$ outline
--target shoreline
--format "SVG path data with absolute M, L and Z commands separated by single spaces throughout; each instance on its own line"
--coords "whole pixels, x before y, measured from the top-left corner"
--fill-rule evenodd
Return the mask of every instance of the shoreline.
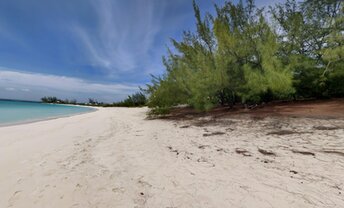
M 1 124 L 0 122 L 0 128 L 5 127 L 7 127 L 21 125 L 27 124 L 40 122 L 45 121 L 53 120 L 61 118 L 65 118 L 80 115 L 95 112 L 99 110 L 97 107 L 87 107 L 85 108 L 89 108 L 92 110 L 85 112 L 81 112 L 72 114 L 57 116 L 50 117 L 38 119 L 31 120 L 18 122 L 11 123 L 7 123 Z

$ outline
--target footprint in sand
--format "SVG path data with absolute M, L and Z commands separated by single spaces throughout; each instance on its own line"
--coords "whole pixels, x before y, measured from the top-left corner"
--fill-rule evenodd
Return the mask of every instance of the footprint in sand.
M 13 207 L 14 203 L 17 201 L 20 196 L 22 192 L 23 191 L 19 190 L 17 192 L 16 190 L 8 201 L 8 207 Z
M 149 193 L 149 189 L 153 186 L 151 184 L 144 180 L 143 181 L 143 177 L 141 177 L 137 180 L 137 184 L 142 188 L 140 188 L 141 190 L 137 195 L 137 196 L 134 200 L 134 202 L 138 205 L 134 207 L 141 207 L 145 205 L 147 201 L 151 196 Z
M 125 191 L 124 187 L 116 187 L 112 189 L 112 192 L 117 193 L 115 194 L 120 193 L 124 193 Z
M 149 197 L 149 196 L 144 193 L 145 192 L 142 192 L 138 193 L 137 199 L 136 197 L 134 200 L 133 200 L 137 206 L 134 207 L 136 208 L 143 207 L 146 203 Z

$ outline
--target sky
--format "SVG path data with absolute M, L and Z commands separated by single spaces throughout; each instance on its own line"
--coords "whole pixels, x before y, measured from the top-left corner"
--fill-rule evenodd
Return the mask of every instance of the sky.
M 167 47 L 171 47 L 170 38 L 180 40 L 184 30 L 195 30 L 195 23 L 191 0 L 48 0 L 0 0 L 0 98 L 27 100 L 39 100 L 44 96 L 56 96 L 62 99 L 76 99 L 81 102 L 87 101 L 88 98 L 94 98 L 103 102 L 112 102 L 122 100 L 128 95 L 137 91 L 139 86 L 144 87 L 150 80 L 150 74 L 160 75 L 165 71 L 162 62 L 162 56 L 166 54 Z M 222 4 L 223 0 L 198 0 L 201 11 L 214 12 L 213 3 Z M 267 6 L 283 0 L 256 0 L 258 6 Z

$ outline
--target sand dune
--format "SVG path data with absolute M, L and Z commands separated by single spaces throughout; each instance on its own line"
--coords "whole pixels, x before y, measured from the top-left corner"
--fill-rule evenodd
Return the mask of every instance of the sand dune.
M 329 120 L 304 118 L 267 118 L 259 120 L 240 118 L 226 119 L 214 122 L 206 122 L 208 118 L 199 118 L 204 121 L 181 121 L 149 120 L 145 119 L 147 109 L 107 108 L 95 112 L 71 117 L 14 126 L 0 128 L 0 207 L 47 208 L 77 207 L 81 208 L 134 207 L 166 208 L 215 207 L 344 207 L 344 120 L 336 119 Z

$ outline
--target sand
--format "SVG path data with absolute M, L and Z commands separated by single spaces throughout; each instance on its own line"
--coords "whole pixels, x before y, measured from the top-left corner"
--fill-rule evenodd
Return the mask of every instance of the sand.
M 344 207 L 344 119 L 326 119 L 270 117 L 262 119 L 232 118 L 216 120 L 206 117 L 188 121 L 154 120 L 145 120 L 147 108 L 102 108 L 95 112 L 70 117 L 0 128 L 0 208 L 14 207 L 19 208 L 61 208 L 78 207 L 82 208 L 131 207 L 167 208 L 216 207 L 280 207 Z

